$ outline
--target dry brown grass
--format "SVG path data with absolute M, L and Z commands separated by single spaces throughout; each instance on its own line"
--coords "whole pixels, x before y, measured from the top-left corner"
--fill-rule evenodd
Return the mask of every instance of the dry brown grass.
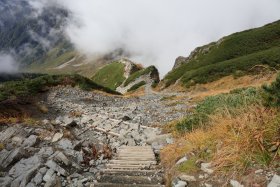
M 227 93 L 231 91 L 232 90 L 240 88 L 245 88 L 250 86 L 255 87 L 260 87 L 264 84 L 267 84 L 272 82 L 276 79 L 277 75 L 277 73 L 273 72 L 271 73 L 256 75 L 248 75 L 237 78 L 235 78 L 232 76 L 227 76 L 213 82 L 205 84 L 199 84 L 188 89 L 188 91 L 191 97 L 194 98 L 194 101 L 198 101 L 201 100 L 206 97 L 223 93 Z
M 33 118 L 32 118 L 28 116 L 20 116 L 18 117 L 1 117 L 0 120 L 0 124 L 10 124 L 23 123 L 27 125 L 37 125 L 38 123 L 38 121 Z
M 36 106 L 39 111 L 44 114 L 47 114 L 48 112 L 49 111 L 47 106 L 43 104 L 37 103 Z
M 133 92 L 132 92 L 127 93 L 123 96 L 127 98 L 134 97 L 138 97 L 146 95 L 145 94 L 145 87 L 141 87 L 143 88 L 140 88 Z
M 161 153 L 162 164 L 169 170 L 175 170 L 174 165 L 178 159 L 187 154 L 194 153 L 198 159 L 202 155 L 203 155 L 201 159 L 211 160 L 217 173 L 227 173 L 227 171 L 236 171 L 241 174 L 252 164 L 257 164 L 268 167 L 275 159 L 279 159 L 279 154 L 270 152 L 269 149 L 274 145 L 278 146 L 279 151 L 280 142 L 280 136 L 279 117 L 276 109 L 268 109 L 262 106 L 253 106 L 248 109 L 238 116 L 233 116 L 225 112 L 211 117 L 210 125 L 208 129 L 198 129 L 185 135 L 177 140 L 175 144 L 167 146 Z M 205 150 L 210 150 L 210 155 L 205 156 Z

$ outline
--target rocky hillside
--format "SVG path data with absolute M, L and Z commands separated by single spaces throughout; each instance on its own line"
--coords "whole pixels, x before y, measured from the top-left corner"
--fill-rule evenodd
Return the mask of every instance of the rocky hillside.
M 157 84 L 159 81 L 159 73 L 157 69 L 153 66 L 148 67 L 144 68 L 140 65 L 136 64 L 131 61 L 127 59 L 123 58 L 123 59 L 119 60 L 107 65 L 102 68 L 93 76 L 92 80 L 97 83 L 104 86 L 114 90 L 116 90 L 121 93 L 125 93 L 127 92 L 136 90 L 141 87 L 145 85 L 149 85 L 151 86 Z
M 194 85 L 197 83 L 205 83 L 213 81 L 228 75 L 242 76 L 243 74 L 254 73 L 261 67 L 268 69 L 278 69 L 280 64 L 280 21 L 278 21 L 259 28 L 249 30 L 233 34 L 223 38 L 216 42 L 197 48 L 191 53 L 189 57 L 181 57 L 177 58 L 173 70 L 167 74 L 163 81 L 164 81 L 166 87 L 176 83 L 179 79 L 181 84 L 187 87 Z

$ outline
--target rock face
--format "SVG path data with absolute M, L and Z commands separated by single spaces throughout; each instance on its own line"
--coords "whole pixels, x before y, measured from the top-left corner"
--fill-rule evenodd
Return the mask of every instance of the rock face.
M 125 78 L 127 78 L 132 74 L 142 69 L 133 62 L 128 59 L 124 58 L 121 58 L 123 59 L 119 60 L 119 62 L 125 64 L 124 75 Z
M 140 75 L 136 76 L 133 74 L 119 86 L 116 90 L 121 93 L 123 94 L 137 89 L 140 87 L 145 85 L 146 89 L 151 89 L 152 85 L 156 83 L 159 83 L 160 81 L 159 73 L 156 67 L 152 66 L 151 66 L 136 72 Z M 135 76 L 135 79 L 134 79 L 128 83 L 127 82 L 131 77 Z M 140 86 L 137 86 L 138 85 Z
M 184 64 L 185 62 L 186 64 L 189 58 L 187 57 L 179 56 L 175 61 L 175 63 L 173 69 L 175 69 Z

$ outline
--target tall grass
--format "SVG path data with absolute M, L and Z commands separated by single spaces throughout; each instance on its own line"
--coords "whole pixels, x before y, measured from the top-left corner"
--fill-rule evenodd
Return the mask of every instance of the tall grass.
M 261 95 L 259 91 L 255 88 L 247 88 L 245 89 L 239 89 L 229 92 L 231 93 L 207 97 L 206 99 L 199 103 L 197 105 L 191 113 L 191 114 L 187 116 L 176 125 L 177 130 L 180 132 L 186 132 L 201 127 L 207 126 L 210 119 L 210 115 L 217 114 L 226 111 L 232 115 L 236 115 L 240 113 L 239 109 L 250 106 L 252 104 L 261 103 Z

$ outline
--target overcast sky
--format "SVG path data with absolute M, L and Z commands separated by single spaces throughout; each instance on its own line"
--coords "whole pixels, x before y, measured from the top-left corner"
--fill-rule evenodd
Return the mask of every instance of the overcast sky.
M 73 17 L 67 26 L 66 33 L 79 50 L 91 54 L 99 53 L 103 54 L 120 47 L 124 48 L 133 54 L 132 59 L 145 65 L 156 65 L 159 69 L 162 75 L 166 74 L 173 67 L 175 59 L 180 55 L 187 56 L 194 48 L 216 40 L 231 33 L 263 25 L 280 19 L 280 0 L 52 0 L 72 11 Z M 49 3 L 50 0 L 41 0 Z

